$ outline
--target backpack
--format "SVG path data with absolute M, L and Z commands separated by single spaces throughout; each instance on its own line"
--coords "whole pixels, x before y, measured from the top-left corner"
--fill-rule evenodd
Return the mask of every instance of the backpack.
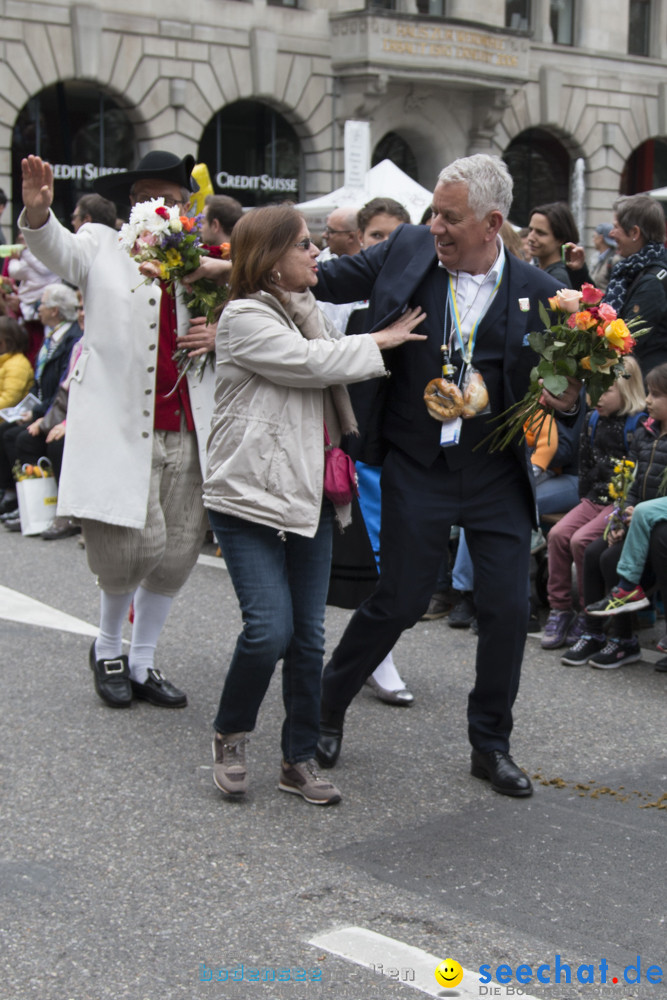
M 639 420 L 647 416 L 646 412 L 643 411 L 639 413 L 626 416 L 624 427 L 624 440 L 625 452 L 627 454 Z M 599 419 L 599 411 L 593 410 L 589 417 L 587 430 L 591 447 L 593 447 L 596 429 Z

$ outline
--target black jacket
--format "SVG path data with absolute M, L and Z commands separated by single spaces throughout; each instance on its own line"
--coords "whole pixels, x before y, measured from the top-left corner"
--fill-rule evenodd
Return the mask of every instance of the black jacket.
M 633 353 L 645 378 L 652 368 L 667 361 L 667 286 L 650 270 L 646 269 L 629 285 L 628 294 L 618 315 L 628 323 L 632 319 L 640 318 L 643 326 L 650 327 L 649 332 L 637 340 Z M 663 265 L 667 268 L 667 254 Z
M 660 437 L 660 426 L 651 418 L 647 418 L 637 430 L 630 451 L 629 457 L 637 462 L 637 470 L 635 478 L 628 494 L 628 505 L 633 505 L 645 500 L 653 499 L 660 495 L 660 486 L 663 475 L 667 469 L 667 435 Z
M 626 416 L 599 417 L 593 436 L 591 425 L 592 411 L 588 417 L 581 436 L 579 452 L 579 494 L 581 499 L 587 499 L 597 503 L 609 504 L 608 489 L 616 462 L 626 457 L 631 457 L 636 461 L 636 455 L 627 455 L 629 450 L 625 442 L 625 432 Z M 628 442 L 632 449 L 634 438 Z

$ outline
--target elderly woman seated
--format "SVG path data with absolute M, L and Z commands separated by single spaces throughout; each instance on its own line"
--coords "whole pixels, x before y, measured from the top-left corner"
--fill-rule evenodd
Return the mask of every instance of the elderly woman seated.
M 23 431 L 36 420 L 44 416 L 54 400 L 59 386 L 68 370 L 72 348 L 82 335 L 82 330 L 76 321 L 78 305 L 77 292 L 69 286 L 60 283 L 47 286 L 44 290 L 38 312 L 45 329 L 45 337 L 37 358 L 35 368 L 35 384 L 32 391 L 38 400 L 37 404 L 17 422 L 0 426 L 0 488 L 5 491 L 0 506 L 0 514 L 6 523 L 18 520 L 18 506 L 12 471 L 14 464 L 18 460 L 17 440 Z

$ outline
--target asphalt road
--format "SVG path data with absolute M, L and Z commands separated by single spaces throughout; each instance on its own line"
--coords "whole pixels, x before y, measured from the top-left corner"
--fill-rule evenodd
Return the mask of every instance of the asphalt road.
M 0 531 L 0 675 L 2 683 L 0 898 L 0 1000 L 176 1000 L 197 998 L 376 1000 L 432 995 L 474 997 L 529 995 L 540 1000 L 666 998 L 667 759 L 665 721 L 667 675 L 652 670 L 657 654 L 615 671 L 565 667 L 529 637 L 515 720 L 514 756 L 537 780 L 531 800 L 507 800 L 470 775 L 464 711 L 474 663 L 475 637 L 453 630 L 443 620 L 420 624 L 401 639 L 395 657 L 417 698 L 411 709 L 388 708 L 365 689 L 350 710 L 341 760 L 333 774 L 344 796 L 341 805 L 322 810 L 278 791 L 280 686 L 275 678 L 249 746 L 251 790 L 245 803 L 227 803 L 211 782 L 210 726 L 240 620 L 228 575 L 209 547 L 176 603 L 163 634 L 157 665 L 190 696 L 187 710 L 165 711 L 141 703 L 113 712 L 96 699 L 87 662 L 91 628 L 97 621 L 98 593 L 75 538 L 53 544 Z M 459 988 L 444 991 L 432 976 L 434 959 L 454 958 L 467 971 Z M 326 644 L 332 649 L 349 613 L 329 609 Z M 43 624 L 49 608 L 73 617 Z M 481 965 L 494 977 L 485 985 Z

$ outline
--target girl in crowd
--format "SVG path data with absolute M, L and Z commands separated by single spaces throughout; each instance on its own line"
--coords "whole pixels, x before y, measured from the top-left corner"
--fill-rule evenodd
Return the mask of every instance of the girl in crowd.
M 627 525 L 631 521 L 635 505 L 642 501 L 653 499 L 662 493 L 667 463 L 667 363 L 650 371 L 645 381 L 648 391 L 646 402 L 649 417 L 637 427 L 628 457 L 635 461 L 635 477 L 627 495 L 626 526 L 610 531 L 607 540 L 600 538 L 589 545 L 585 552 L 583 572 L 583 593 L 586 609 L 602 599 L 615 584 Z M 627 614 L 611 617 L 609 631 L 606 637 L 602 631 L 605 618 L 586 615 L 585 633 L 563 660 L 571 665 L 588 664 L 601 669 L 614 668 L 641 658 L 639 641 L 632 631 L 632 620 Z M 661 522 L 652 530 L 649 548 L 649 574 L 654 577 L 661 592 L 667 594 L 667 522 Z
M 572 564 L 576 569 L 580 609 L 585 605 L 583 590 L 583 559 L 587 545 L 602 535 L 612 508 L 607 492 L 615 462 L 627 455 L 631 436 L 628 432 L 628 419 L 644 412 L 645 396 L 640 369 L 635 359 L 628 355 L 623 361 L 627 377 L 621 376 L 600 398 L 593 412 L 589 415 L 581 437 L 579 452 L 579 486 L 580 502 L 549 530 L 548 537 L 548 581 L 547 588 L 550 610 L 541 642 L 543 649 L 554 649 L 575 643 L 586 629 L 584 613 L 577 614 L 572 604 Z M 562 661 L 568 664 L 570 649 Z
M 0 409 L 16 406 L 26 396 L 33 384 L 34 378 L 33 369 L 25 354 L 28 344 L 28 335 L 17 321 L 6 316 L 0 316 Z M 0 417 L 0 424 L 4 421 Z

